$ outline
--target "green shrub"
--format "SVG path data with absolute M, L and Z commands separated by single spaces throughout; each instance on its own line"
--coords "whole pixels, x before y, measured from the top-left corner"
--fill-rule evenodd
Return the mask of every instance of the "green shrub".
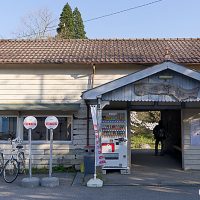
M 76 172 L 76 170 L 74 166 L 68 167 L 63 166 L 65 165 L 60 165 L 52 167 L 52 170 L 54 173 L 59 172 L 64 172 L 69 173 Z M 47 174 L 49 173 L 49 169 L 46 167 L 41 168 L 33 167 L 32 170 L 32 174 Z M 28 168 L 27 170 L 26 168 L 26 174 L 30 173 L 29 172 Z
M 146 144 L 150 145 L 151 150 L 152 149 L 154 148 L 154 144 L 155 142 L 152 134 L 151 138 L 148 133 L 148 136 L 147 134 L 143 134 L 141 133 L 140 135 L 136 135 L 132 134 L 131 141 L 131 148 L 138 149 L 142 148 L 142 145 Z

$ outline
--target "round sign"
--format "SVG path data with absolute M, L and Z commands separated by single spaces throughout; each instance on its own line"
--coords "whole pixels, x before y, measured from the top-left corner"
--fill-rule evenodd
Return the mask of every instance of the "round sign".
M 26 129 L 35 129 L 37 125 L 37 119 L 33 116 L 29 116 L 25 118 L 23 124 Z
M 58 125 L 58 119 L 54 116 L 48 116 L 45 120 L 45 125 L 47 129 L 56 129 Z

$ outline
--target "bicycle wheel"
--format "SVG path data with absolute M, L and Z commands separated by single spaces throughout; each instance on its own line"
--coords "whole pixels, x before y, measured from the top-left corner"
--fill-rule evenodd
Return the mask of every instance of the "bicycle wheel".
M 4 160 L 3 153 L 0 153 L 0 176 L 2 174 L 4 167 Z
M 25 157 L 24 152 L 19 152 L 18 157 L 19 168 L 19 172 L 20 174 L 25 173 Z
M 5 181 L 5 182 L 10 183 L 12 183 L 17 177 L 19 172 L 18 163 L 16 159 L 10 159 L 12 160 L 8 160 L 5 164 L 3 172 L 3 177 Z

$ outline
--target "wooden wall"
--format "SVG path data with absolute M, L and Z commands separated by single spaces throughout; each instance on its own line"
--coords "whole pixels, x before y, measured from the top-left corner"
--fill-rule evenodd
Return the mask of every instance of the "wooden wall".
M 75 165 L 78 167 L 83 160 L 84 153 L 84 148 L 87 143 L 87 108 L 85 104 L 81 99 L 82 92 L 91 88 L 92 65 L 25 65 L 0 65 L 0 104 L 13 104 L 44 103 L 81 103 L 81 109 L 77 112 L 71 112 L 55 111 L 57 112 L 49 111 L 48 112 L 42 111 L 36 111 L 38 112 L 31 111 L 21 112 L 20 115 L 40 115 L 44 114 L 67 115 L 73 115 L 73 120 L 72 141 L 68 142 L 58 141 L 54 142 L 53 159 L 53 164 Z M 94 87 L 123 76 L 133 72 L 139 68 L 132 65 L 125 66 L 117 65 L 104 65 L 100 66 L 96 65 L 96 74 L 94 78 Z M 45 141 L 33 141 L 33 166 L 38 167 L 47 167 L 49 160 L 49 143 Z M 17 111 L 1 112 L 0 110 L 0 114 L 11 115 L 17 116 L 19 121 L 18 133 L 22 138 L 22 119 Z M 10 144 L 6 141 L 1 141 L 1 147 L 4 151 L 6 159 L 10 153 Z M 89 141 L 90 145 L 94 145 L 94 133 L 91 118 L 90 121 L 90 128 Z M 26 158 L 28 158 L 28 146 L 25 140 L 25 148 Z
M 10 65 L 6 66 L 0 66 L 0 104 L 13 104 L 17 103 L 21 104 L 26 103 L 61 103 L 76 102 L 80 102 L 82 91 L 89 89 L 90 85 L 91 77 L 91 70 L 89 66 L 82 66 L 71 65 L 68 67 L 64 67 L 60 65 L 49 65 L 51 66 L 41 65 Z
M 183 126 L 182 124 L 183 140 L 183 168 L 186 170 L 191 169 L 195 169 L 200 170 L 200 145 L 191 145 L 191 120 L 200 118 L 200 109 L 183 109 L 182 112 L 182 118 Z
M 55 142 L 53 154 L 54 164 L 58 163 L 62 163 L 65 165 L 70 165 L 74 164 L 78 167 L 83 160 L 84 148 L 87 143 L 87 128 L 87 109 L 85 104 L 81 97 L 82 92 L 92 87 L 92 65 L 84 65 L 72 64 L 68 65 L 60 64 L 40 65 L 36 64 L 28 65 L 6 64 L 4 65 L 0 65 L 0 104 L 13 104 L 44 103 L 81 103 L 81 109 L 77 112 L 70 113 L 66 112 L 56 112 L 57 115 L 62 114 L 70 115 L 73 114 L 73 134 L 71 142 Z M 103 64 L 101 65 L 96 65 L 96 73 L 94 77 L 94 87 L 137 71 L 148 67 L 143 65 L 123 64 Z M 49 143 L 44 141 L 37 142 L 33 141 L 33 165 L 39 167 L 47 166 L 49 157 Z M 9 143 L 5 141 L 0 141 L 0 148 L 5 149 L 5 154 L 8 155 L 10 147 Z M 90 130 L 89 139 L 90 145 L 94 145 L 94 134 L 91 119 L 90 120 Z M 20 117 L 18 112 L 11 111 L 9 112 L 3 112 L 1 113 L 13 115 Z M 22 130 L 19 122 L 18 135 L 22 135 Z M 26 153 L 28 153 L 28 145 L 25 145 Z M 34 115 L 36 114 L 30 111 L 26 113 Z M 190 148 L 187 153 L 191 152 L 196 153 Z M 42 110 L 39 114 L 43 114 Z

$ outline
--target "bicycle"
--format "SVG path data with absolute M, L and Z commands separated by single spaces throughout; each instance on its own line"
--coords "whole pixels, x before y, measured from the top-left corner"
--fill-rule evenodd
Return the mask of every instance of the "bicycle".
M 4 167 L 4 159 L 3 150 L 0 149 L 0 176 L 2 174 Z
M 22 152 L 23 146 L 20 144 L 22 144 L 22 140 L 19 138 L 14 138 L 16 139 L 11 139 L 9 140 L 11 144 L 12 148 L 11 151 L 11 155 L 9 159 L 7 161 L 4 166 L 3 173 L 3 177 L 6 183 L 11 183 L 17 179 L 18 174 L 24 173 L 25 171 L 25 156 L 23 150 Z M 13 153 L 17 150 L 16 154 Z

